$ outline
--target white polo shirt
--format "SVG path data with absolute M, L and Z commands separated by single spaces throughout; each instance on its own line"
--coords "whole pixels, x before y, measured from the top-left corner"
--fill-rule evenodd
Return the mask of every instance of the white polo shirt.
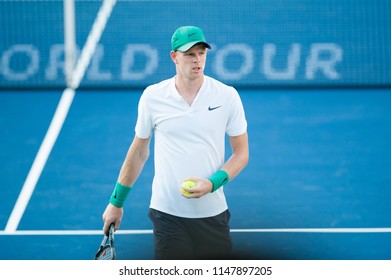
M 180 188 L 184 179 L 190 177 L 208 178 L 221 168 L 225 161 L 225 134 L 232 136 L 237 136 L 246 132 L 247 126 L 243 107 L 239 95 L 235 89 L 205 75 L 204 82 L 194 101 L 190 107 L 175 89 L 175 77 L 147 87 L 140 98 L 138 110 L 138 117 L 135 130 L 136 134 L 139 138 L 149 138 L 154 132 L 154 155 L 155 173 L 152 187 L 151 208 L 176 216 L 190 218 L 200 218 L 218 215 L 228 208 L 222 187 L 216 191 L 197 199 L 187 199 L 181 195 Z

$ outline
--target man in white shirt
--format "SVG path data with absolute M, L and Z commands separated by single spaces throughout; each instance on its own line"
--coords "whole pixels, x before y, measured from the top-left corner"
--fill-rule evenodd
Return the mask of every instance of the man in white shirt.
M 230 215 L 222 186 L 237 176 L 247 164 L 249 155 L 247 129 L 247 124 L 243 107 L 239 95 L 235 89 L 203 74 L 209 47 L 202 30 L 194 26 L 184 26 L 177 29 L 171 39 L 172 50 L 170 56 L 176 67 L 175 77 L 147 87 L 140 98 L 134 139 L 129 149 L 109 203 L 103 215 L 105 233 L 112 222 L 118 230 L 123 214 L 123 205 L 131 188 L 136 181 L 149 155 L 150 140 L 153 133 L 155 137 L 155 173 L 152 188 L 149 216 L 154 225 L 155 259 L 197 259 L 230 258 L 232 247 L 229 225 Z M 225 134 L 229 137 L 232 154 L 225 162 Z M 194 181 L 195 187 L 190 188 L 181 185 L 185 180 Z

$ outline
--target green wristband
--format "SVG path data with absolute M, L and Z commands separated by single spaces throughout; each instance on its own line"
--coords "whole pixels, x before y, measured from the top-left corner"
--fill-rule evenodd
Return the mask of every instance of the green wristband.
M 116 184 L 113 192 L 110 199 L 110 203 L 119 208 L 121 208 L 123 205 L 131 189 L 131 187 L 127 187 L 117 182 Z
M 213 192 L 215 191 L 225 184 L 229 182 L 229 176 L 227 172 L 223 170 L 218 170 L 215 174 L 210 177 L 209 179 L 212 183 L 213 187 L 211 192 Z

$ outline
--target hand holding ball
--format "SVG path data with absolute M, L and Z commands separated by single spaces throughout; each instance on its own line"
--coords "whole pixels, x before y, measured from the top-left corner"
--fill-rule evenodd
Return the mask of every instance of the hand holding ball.
M 191 181 L 187 180 L 189 181 L 184 181 L 182 185 L 182 187 L 192 188 L 197 186 L 196 185 L 195 182 Z M 182 188 L 181 187 L 181 192 L 184 194 L 189 195 L 187 194 L 192 194 L 192 192 L 190 192 Z

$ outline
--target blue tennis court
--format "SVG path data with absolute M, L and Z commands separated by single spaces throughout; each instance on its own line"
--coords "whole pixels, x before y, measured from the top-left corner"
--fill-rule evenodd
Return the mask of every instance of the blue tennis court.
M 1 179 L 0 212 L 0 244 L 3 250 L 0 260 L 92 260 L 103 237 L 101 216 L 107 204 L 126 153 L 133 138 L 139 97 L 145 87 L 173 76 L 175 71 L 169 56 L 171 35 L 179 26 L 194 25 L 204 29 L 206 40 L 212 45 L 204 73 L 239 90 L 247 116 L 251 160 L 245 170 L 225 187 L 232 218 L 231 222 L 235 259 L 311 260 L 391 260 L 391 67 L 391 2 L 387 0 L 368 0 L 310 1 L 306 0 L 264 1 L 244 0 L 240 1 L 136 0 L 28 0 L 20 1 L 0 0 L 0 173 Z M 125 215 L 115 239 L 118 260 L 153 260 L 152 224 L 147 216 L 153 175 L 153 145 L 151 155 L 125 206 Z
M 376 259 L 391 259 L 391 187 L 391 112 L 391 97 L 389 89 L 330 89 L 307 89 L 239 90 L 246 112 L 249 127 L 250 161 L 246 169 L 225 188 L 232 216 L 231 225 L 236 257 L 246 259 Z M 75 260 L 92 259 L 103 236 L 101 215 L 107 204 L 127 149 L 133 138 L 138 99 L 142 90 L 116 91 L 77 91 L 63 126 L 23 212 L 14 229 L 6 228 L 12 221 L 10 217 L 47 131 L 63 91 L 5 91 L 0 92 L 0 127 L 1 135 L 0 158 L 0 173 L 2 180 L 0 203 L 0 241 L 5 253 L 0 258 L 18 260 L 42 259 Z M 152 226 L 147 216 L 153 173 L 153 151 L 124 208 L 125 214 L 121 227 L 116 236 L 117 259 L 136 259 L 147 260 L 153 258 L 153 245 Z

